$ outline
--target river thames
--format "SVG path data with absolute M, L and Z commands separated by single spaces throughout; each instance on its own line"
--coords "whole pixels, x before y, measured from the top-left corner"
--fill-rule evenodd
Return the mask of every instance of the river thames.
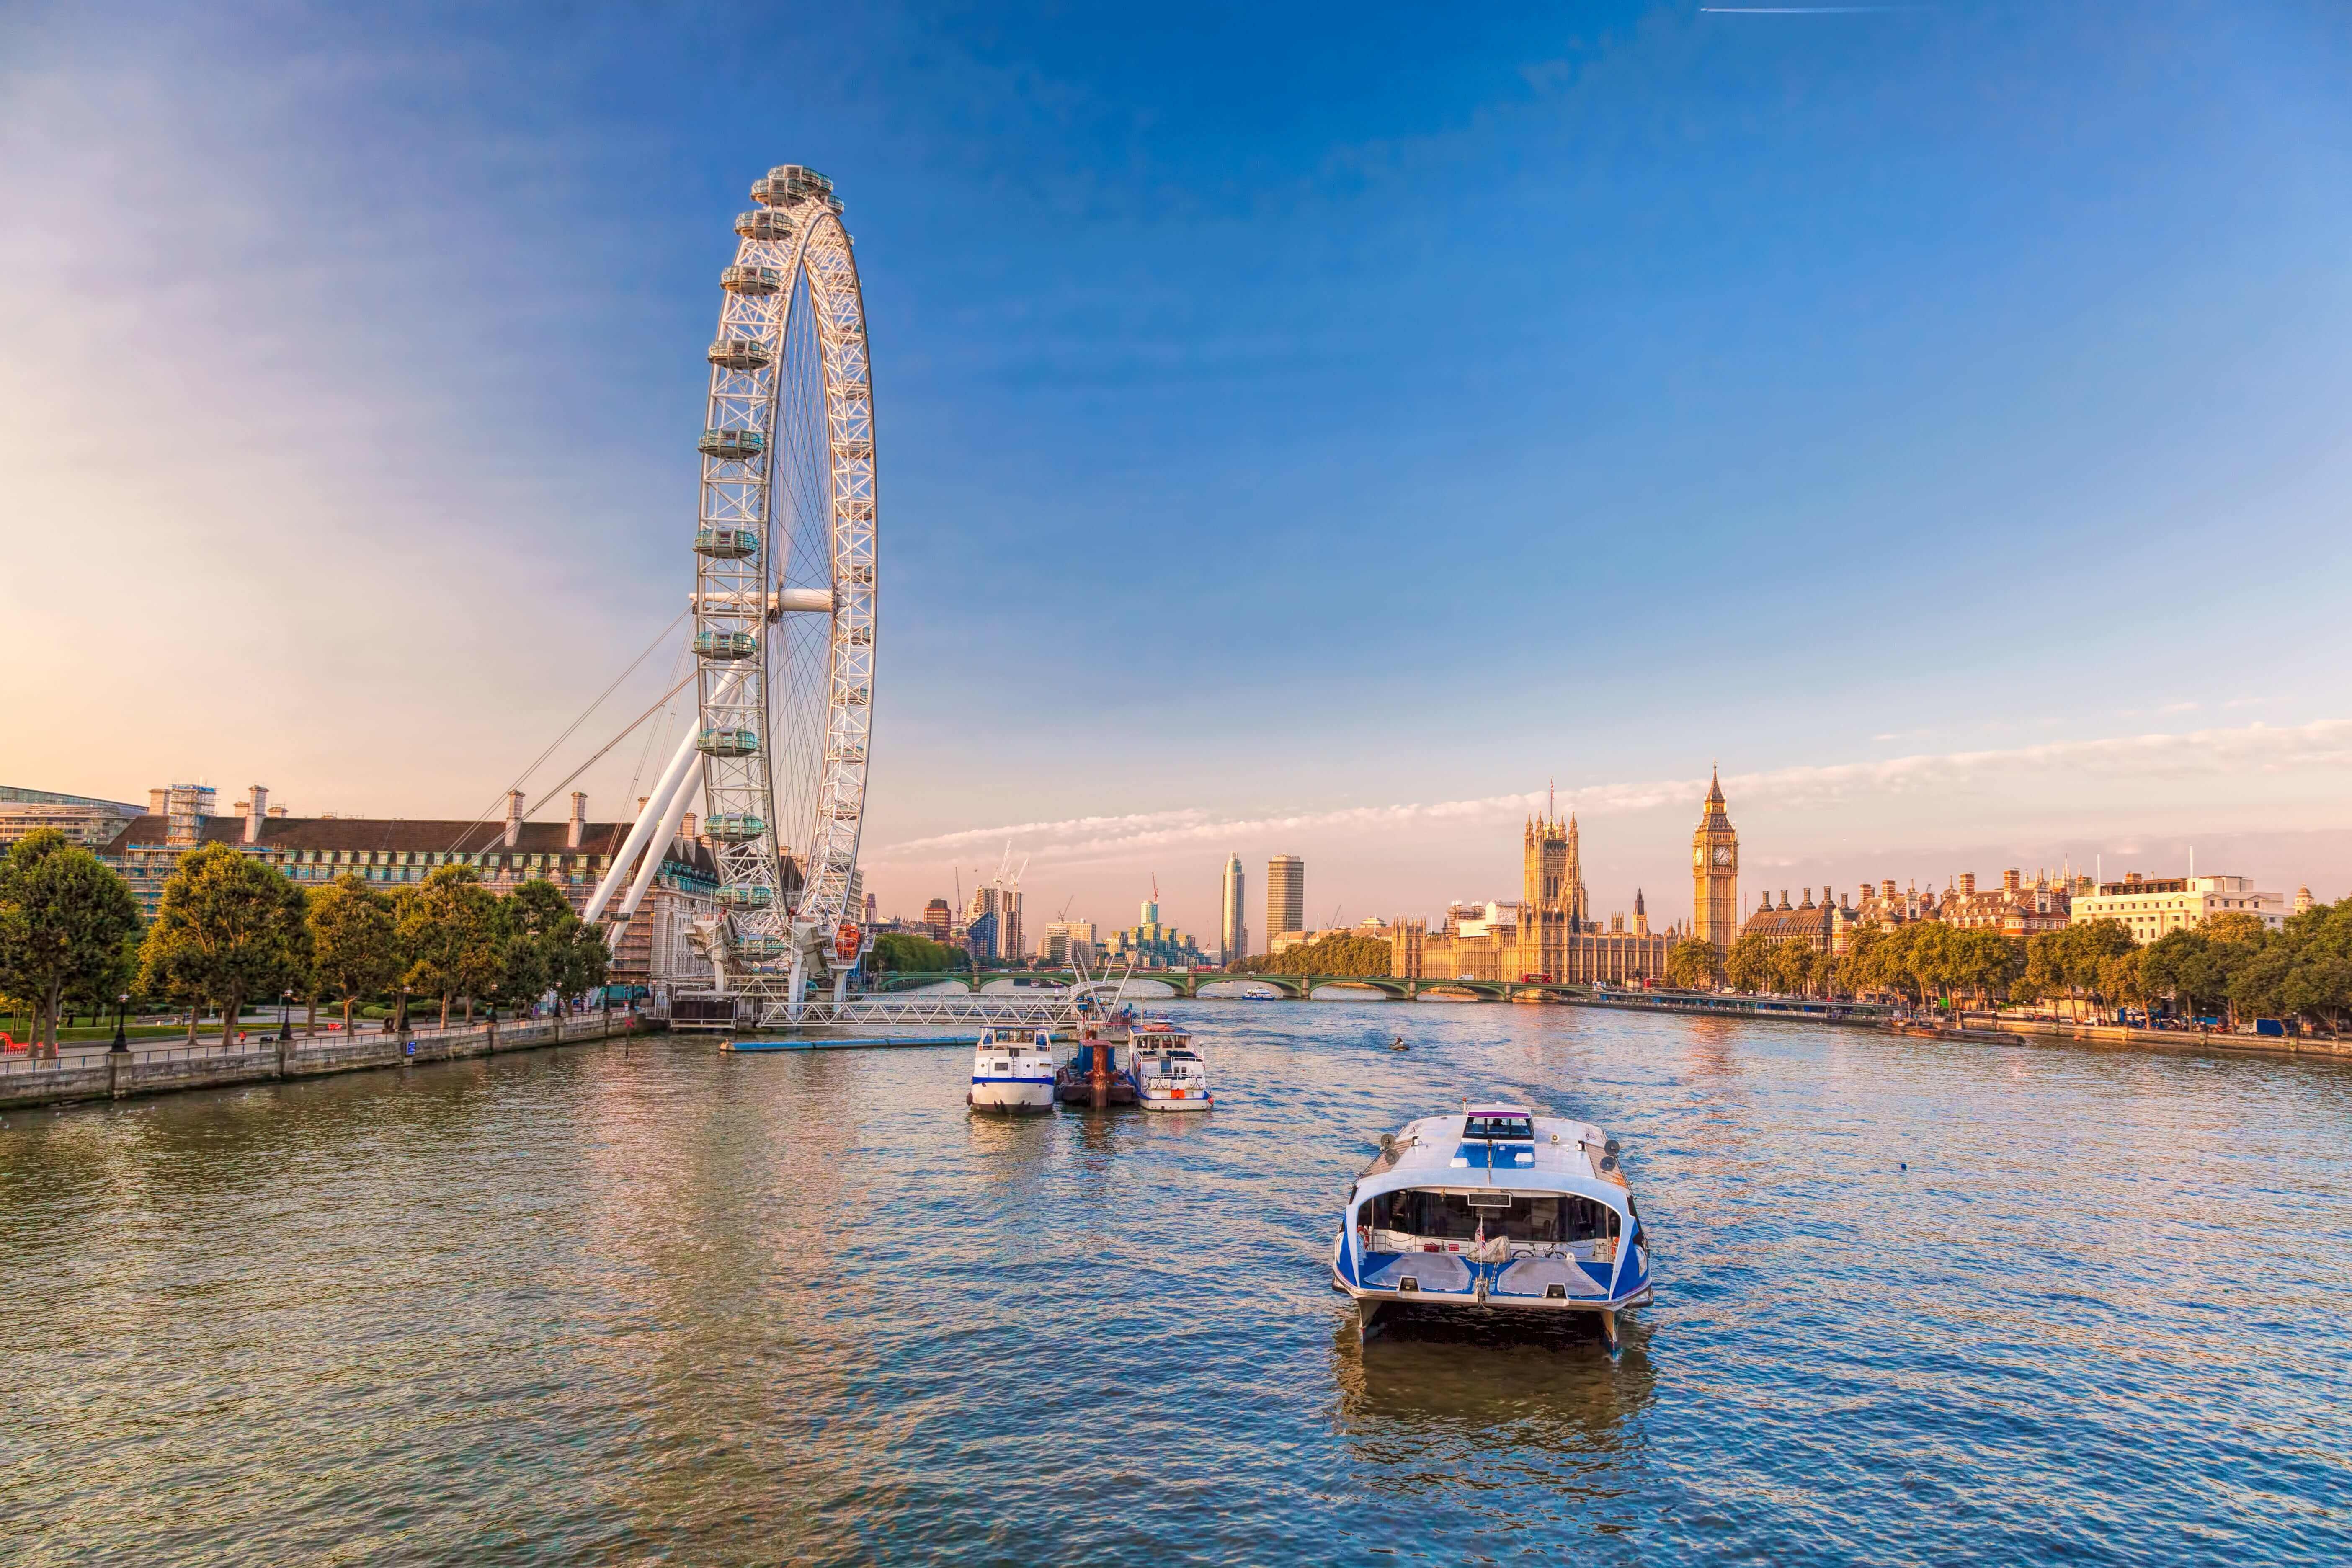
M 1488 1005 L 1177 1003 L 1210 1058 L 1221 1107 L 1196 1120 L 1120 1111 L 975 1121 L 961 1104 L 968 1050 L 723 1056 L 705 1038 L 644 1041 L 7 1118 L 0 1134 L 0 1332 L 12 1407 L 0 1430 L 0 1559 L 12 1563 L 1396 1562 L 2343 1563 L 2352 1542 L 2352 1066 L 2308 1059 L 1949 1045 L 1822 1027 Z M 1468 1096 L 1517 1096 L 1611 1129 L 1653 1232 L 1658 1291 L 1613 1363 L 1594 1337 L 1411 1331 L 1360 1346 L 1351 1306 L 1327 1283 L 1337 1205 L 1380 1132 Z

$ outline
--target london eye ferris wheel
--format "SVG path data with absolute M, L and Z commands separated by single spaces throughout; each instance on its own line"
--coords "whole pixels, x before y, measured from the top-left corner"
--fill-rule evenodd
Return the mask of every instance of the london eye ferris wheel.
M 713 843 L 724 929 L 707 934 L 722 990 L 799 998 L 803 980 L 823 962 L 842 972 L 856 952 L 854 898 L 871 725 L 876 630 L 877 504 L 874 411 L 862 292 L 852 247 L 829 179 L 799 164 L 781 165 L 751 185 L 752 208 L 736 216 L 737 253 L 719 276 L 723 302 L 707 356 L 711 366 L 696 530 L 692 641 L 699 710 L 694 746 L 705 806 L 702 833 Z

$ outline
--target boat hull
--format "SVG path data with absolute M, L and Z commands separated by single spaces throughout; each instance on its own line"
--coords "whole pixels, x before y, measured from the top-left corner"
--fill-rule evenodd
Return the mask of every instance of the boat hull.
M 1054 1102 L 1053 1085 L 1048 1079 L 1013 1081 L 973 1081 L 968 1095 L 968 1103 L 974 1111 L 1017 1114 L 1051 1111 Z
M 1070 1074 L 1066 1070 L 1055 1081 L 1053 1090 L 1054 1098 L 1065 1103 L 1086 1107 L 1091 1107 L 1093 1091 L 1091 1079 L 1086 1076 Z M 1131 1080 L 1122 1071 L 1113 1074 L 1108 1081 L 1106 1101 L 1110 1106 L 1130 1106 L 1137 1103 L 1139 1095 Z
M 1649 1303 L 1654 1294 L 1647 1279 L 1612 1297 L 1599 1280 L 1591 1284 L 1601 1292 L 1554 1297 L 1497 1289 L 1494 1274 L 1464 1262 L 1459 1254 L 1423 1254 L 1432 1273 L 1448 1276 L 1430 1282 L 1441 1288 L 1419 1289 L 1423 1281 L 1416 1278 L 1414 1289 L 1385 1288 L 1351 1281 L 1344 1266 L 1346 1236 L 1336 1236 L 1329 1265 L 1334 1289 L 1350 1297 L 1367 1313 L 1390 1304 L 1438 1313 L 1556 1315 L 1562 1312 L 1590 1312 L 1610 1317 Z
M 1175 1113 L 1202 1112 L 1214 1109 L 1214 1094 L 1204 1092 L 1178 1095 L 1146 1092 L 1139 1102 L 1146 1110 Z

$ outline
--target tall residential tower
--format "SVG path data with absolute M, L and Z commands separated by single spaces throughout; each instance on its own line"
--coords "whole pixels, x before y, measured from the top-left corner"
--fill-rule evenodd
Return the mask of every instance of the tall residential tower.
M 1292 855 L 1276 855 L 1269 859 L 1266 876 L 1266 938 L 1269 952 L 1276 936 L 1305 931 L 1304 860 Z
M 1228 965 L 1249 955 L 1244 904 L 1245 879 L 1241 858 L 1236 851 L 1230 856 L 1224 868 L 1221 892 L 1221 913 L 1219 944 L 1219 962 Z

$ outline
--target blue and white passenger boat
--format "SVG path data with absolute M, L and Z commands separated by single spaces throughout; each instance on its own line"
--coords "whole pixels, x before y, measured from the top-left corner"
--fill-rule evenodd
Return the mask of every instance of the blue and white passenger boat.
M 1381 1139 L 1381 1152 L 1352 1184 L 1331 1264 L 1337 1287 L 1357 1300 L 1363 1331 L 1371 1332 L 1385 1311 L 1399 1305 L 1458 1311 L 1594 1312 L 1613 1350 L 1619 1313 L 1652 1300 L 1649 1243 L 1617 1159 L 1617 1144 L 1597 1127 L 1507 1104 L 1465 1105 L 1462 1114 L 1423 1118 Z
M 975 1048 L 968 1102 L 974 1110 L 1010 1112 L 1050 1111 L 1054 1104 L 1055 1062 L 1049 1032 L 1041 1030 L 1031 1032 L 989 1029 L 982 1032 Z

